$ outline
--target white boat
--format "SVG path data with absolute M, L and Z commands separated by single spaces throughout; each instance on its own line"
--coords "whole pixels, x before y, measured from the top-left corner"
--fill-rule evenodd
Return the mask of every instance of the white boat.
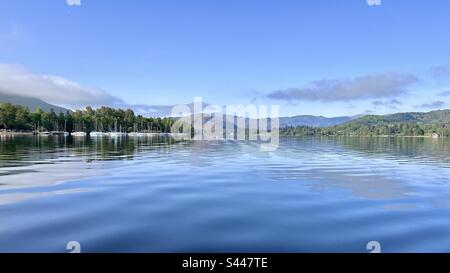
M 127 134 L 129 135 L 127 136 L 134 137 L 144 137 L 148 135 L 145 133 L 135 132 L 131 132 Z
M 87 135 L 86 132 L 82 132 L 78 131 L 79 132 L 74 132 L 70 135 L 77 137 L 83 137 Z
M 123 132 L 122 133 L 122 128 L 121 124 L 119 127 L 119 131 L 118 128 L 117 119 L 115 122 L 115 128 L 114 132 L 110 132 L 109 131 L 108 136 L 115 137 L 119 137 L 126 136 L 127 134 Z
M 120 137 L 126 135 L 125 133 L 119 132 L 111 132 L 110 131 L 109 136 L 114 137 Z
M 98 137 L 105 136 L 105 133 L 104 132 L 94 131 L 95 132 L 90 132 L 89 136 L 90 135 L 92 137 Z
M 50 132 L 46 131 L 42 132 L 40 132 L 39 135 L 44 136 L 49 136 L 50 134 Z

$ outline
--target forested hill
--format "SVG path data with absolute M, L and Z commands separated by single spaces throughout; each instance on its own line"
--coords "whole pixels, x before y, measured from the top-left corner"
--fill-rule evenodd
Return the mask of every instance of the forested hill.
M 303 115 L 296 115 L 298 116 L 286 117 L 280 117 L 280 127 L 297 126 L 303 126 L 320 127 L 324 127 L 338 125 L 352 120 L 357 117 L 344 116 L 338 117 L 332 117 L 330 118 L 321 116 Z
M 50 112 L 51 108 L 57 114 L 61 113 L 65 113 L 70 110 L 54 105 L 45 102 L 39 99 L 8 94 L 0 91 L 0 104 L 9 103 L 16 105 L 20 105 L 24 107 L 26 107 L 32 112 L 37 111 L 35 110 L 39 108 L 46 112 Z
M 439 110 L 435 111 L 427 112 L 425 113 L 421 112 L 417 112 L 399 113 L 387 115 L 367 115 L 353 120 L 345 123 L 344 124 L 352 123 L 362 125 L 369 125 L 373 126 L 390 124 L 399 123 L 406 123 L 429 124 L 441 124 L 450 123 L 450 110 Z
M 423 113 L 417 112 L 391 114 L 389 115 L 367 115 L 335 126 L 318 128 L 303 126 L 292 127 L 294 126 L 282 128 L 280 132 L 284 135 L 345 135 L 368 136 L 430 136 L 436 134 L 441 137 L 450 137 L 450 110 L 440 110 Z

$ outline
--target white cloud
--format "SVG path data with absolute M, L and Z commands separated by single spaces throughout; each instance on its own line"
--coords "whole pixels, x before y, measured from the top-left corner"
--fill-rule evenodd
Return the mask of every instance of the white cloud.
M 337 101 L 348 101 L 364 99 L 374 99 L 394 97 L 407 93 L 409 87 L 419 81 L 417 77 L 411 74 L 391 73 L 378 74 L 362 76 L 351 79 L 337 79 L 333 80 L 325 79 L 312 82 L 310 87 L 298 88 L 292 88 L 274 91 L 267 96 L 272 99 L 291 101 L 295 100 L 318 101 L 326 102 Z
M 431 75 L 434 79 L 438 80 L 442 80 L 449 79 L 450 77 L 450 65 L 437 65 L 439 66 L 435 66 L 430 69 Z
M 444 108 L 443 107 L 447 104 L 443 101 L 435 101 L 430 103 L 425 103 L 421 105 L 415 106 L 418 108 L 436 109 Z
M 124 104 L 122 99 L 112 96 L 103 90 L 96 88 L 84 86 L 70 80 L 58 76 L 32 73 L 22 66 L 18 65 L 4 64 L 0 64 L 0 92 L 14 95 L 38 98 L 47 102 L 58 105 L 74 109 L 84 107 L 88 105 L 95 107 L 105 105 L 111 106 Z
M 402 105 L 402 103 L 396 99 L 392 99 L 390 100 L 385 101 L 381 100 L 373 101 L 372 104 L 373 106 L 378 107 L 386 107 L 392 109 L 397 109 L 397 105 L 398 106 Z
M 438 96 L 443 97 L 445 97 L 450 96 L 450 90 L 445 90 L 440 92 L 439 91 Z

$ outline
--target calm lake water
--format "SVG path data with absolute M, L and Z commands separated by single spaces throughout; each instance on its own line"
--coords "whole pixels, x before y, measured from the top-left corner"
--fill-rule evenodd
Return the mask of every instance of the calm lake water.
M 82 252 L 368 252 L 365 245 L 370 241 L 379 241 L 383 252 L 450 252 L 450 140 L 413 138 L 282 138 L 279 149 L 273 152 L 261 152 L 257 143 L 230 141 L 201 142 L 176 141 L 169 137 L 79 139 L 67 137 L 16 137 L 0 139 L 0 252 L 68 252 L 65 245 L 70 241 L 79 241 Z

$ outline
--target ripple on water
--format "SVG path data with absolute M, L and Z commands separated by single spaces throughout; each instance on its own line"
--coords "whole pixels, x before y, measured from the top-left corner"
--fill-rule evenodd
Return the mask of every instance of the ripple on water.
M 430 140 L 359 138 L 282 138 L 279 150 L 269 153 L 261 152 L 257 144 L 231 141 L 199 142 L 179 142 L 164 138 L 139 140 L 127 139 L 120 140 L 106 139 L 88 140 L 19 138 L 12 142 L 0 142 L 0 251 L 49 251 L 64 252 L 66 242 L 74 240 L 79 241 L 84 251 L 125 252 L 209 251 L 266 252 L 304 252 L 311 251 L 366 252 L 367 241 L 378 240 L 385 252 L 412 251 L 450 251 L 449 184 L 450 141 L 434 142 Z

